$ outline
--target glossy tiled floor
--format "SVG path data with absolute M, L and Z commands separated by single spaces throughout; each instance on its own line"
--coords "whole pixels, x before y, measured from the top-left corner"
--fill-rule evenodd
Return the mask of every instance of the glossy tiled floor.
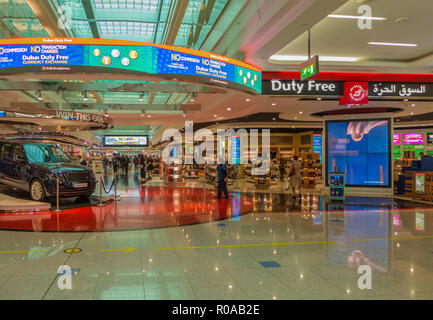
M 318 195 L 304 195 L 295 199 L 288 194 L 250 193 L 245 196 L 252 197 L 253 213 L 233 216 L 223 220 L 179 227 L 109 232 L 35 232 L 0 231 L 0 299 L 257 299 L 433 299 L 433 210 L 425 205 L 416 209 L 414 203 L 396 202 L 389 199 L 374 199 L 350 198 L 344 207 L 332 204 Z M 59 290 L 57 270 L 61 264 L 72 267 L 72 289 Z M 358 265 L 369 265 L 372 270 L 372 289 L 358 289 Z M 78 248 L 82 251 L 73 254 L 63 252 L 69 248 Z M 119 224 L 125 218 L 119 215 Z

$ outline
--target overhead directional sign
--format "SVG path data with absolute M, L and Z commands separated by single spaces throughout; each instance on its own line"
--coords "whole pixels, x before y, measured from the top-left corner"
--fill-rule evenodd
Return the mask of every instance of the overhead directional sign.
M 308 60 L 301 64 L 301 81 L 306 80 L 316 76 L 319 74 L 319 56 L 316 55 Z

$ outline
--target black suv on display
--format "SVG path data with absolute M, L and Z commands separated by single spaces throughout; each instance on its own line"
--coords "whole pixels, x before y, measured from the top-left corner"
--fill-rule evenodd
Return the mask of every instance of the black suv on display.
M 59 190 L 60 197 L 90 197 L 95 190 L 96 180 L 93 171 L 83 166 L 73 163 L 65 155 L 59 147 L 53 144 L 30 141 L 0 141 L 0 182 L 18 189 L 29 191 L 32 200 L 41 201 L 48 197 L 52 197 L 56 196 L 56 178 L 60 177 Z

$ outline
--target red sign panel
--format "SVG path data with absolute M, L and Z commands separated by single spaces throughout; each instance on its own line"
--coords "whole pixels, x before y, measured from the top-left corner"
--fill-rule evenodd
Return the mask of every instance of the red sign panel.
M 340 105 L 364 105 L 368 104 L 368 82 L 344 82 L 344 96 L 340 98 Z

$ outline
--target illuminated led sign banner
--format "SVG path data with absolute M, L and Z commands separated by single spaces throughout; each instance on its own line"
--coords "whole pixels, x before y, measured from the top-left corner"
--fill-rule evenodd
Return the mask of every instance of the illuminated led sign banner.
M 261 93 L 262 79 L 260 69 L 246 63 L 215 54 L 178 47 L 119 40 L 68 38 L 26 38 L 22 39 L 6 39 L 0 40 L 0 74 L 9 74 L 27 72 L 43 72 L 47 73 L 70 72 L 111 72 L 116 68 L 116 72 L 153 75 L 204 82 L 215 85 L 231 87 L 237 89 L 254 93 Z

